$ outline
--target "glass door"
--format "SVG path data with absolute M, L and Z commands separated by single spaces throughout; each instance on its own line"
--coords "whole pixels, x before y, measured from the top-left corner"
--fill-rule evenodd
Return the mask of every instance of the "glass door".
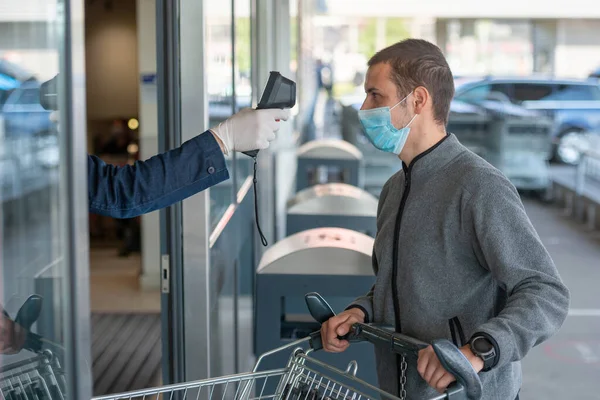
M 85 158 L 86 146 L 84 73 L 83 0 L 10 0 L 3 2 L 0 18 L 0 344 L 0 398 L 20 398 L 18 391 L 35 394 L 39 398 L 91 398 L 87 216 Z

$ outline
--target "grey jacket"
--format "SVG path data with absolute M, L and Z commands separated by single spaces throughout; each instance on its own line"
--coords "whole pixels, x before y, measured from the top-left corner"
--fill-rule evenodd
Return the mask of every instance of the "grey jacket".
M 484 388 L 484 400 L 514 400 L 521 387 L 521 359 L 535 346 L 550 338 L 560 327 L 566 318 L 569 305 L 569 293 L 527 215 L 516 189 L 499 171 L 460 144 L 454 135 L 449 136 L 406 166 L 386 183 L 381 193 L 377 220 L 378 230 L 374 246 L 373 265 L 377 277 L 375 285 L 367 295 L 356 300 L 350 307 L 359 307 L 365 311 L 369 321 L 396 326 L 396 330 L 428 342 L 438 338 L 449 338 L 459 347 L 466 344 L 475 333 L 484 333 L 495 345 L 498 352 L 496 365 L 489 371 L 480 373 Z M 375 348 L 380 388 L 394 394 L 398 393 L 397 359 L 388 348 Z M 427 399 L 437 394 L 419 375 L 414 364 L 409 363 L 406 387 L 409 399 Z

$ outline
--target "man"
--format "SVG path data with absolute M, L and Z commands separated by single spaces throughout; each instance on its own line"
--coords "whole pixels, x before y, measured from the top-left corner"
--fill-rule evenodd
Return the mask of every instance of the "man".
M 373 265 L 377 278 L 372 290 L 349 306 L 346 310 L 323 325 L 322 334 L 325 350 L 333 352 L 344 351 L 350 343 L 336 338 L 345 334 L 355 322 L 370 322 L 389 324 L 397 331 L 429 342 L 438 338 L 452 339 L 480 375 L 484 388 L 484 399 L 511 400 L 517 398 L 521 384 L 521 360 L 532 348 L 551 337 L 566 319 L 569 303 L 569 293 L 527 216 L 516 189 L 499 171 L 461 145 L 454 135 L 446 133 L 450 104 L 454 94 L 453 76 L 443 55 L 437 47 L 425 41 L 411 39 L 396 44 L 379 52 L 370 60 L 365 86 L 367 96 L 359 114 L 364 133 L 378 149 L 398 154 L 404 169 L 388 180 L 381 192 L 377 219 L 378 229 L 373 252 Z M 442 366 L 430 346 L 420 352 L 416 368 L 408 368 L 404 388 L 409 399 L 431 398 L 455 380 Z M 386 348 L 376 348 L 378 379 L 382 389 L 397 395 L 404 394 L 398 382 L 402 373 L 399 359 Z
M 137 161 L 134 165 L 118 166 L 107 164 L 96 156 L 88 155 L 88 190 L 89 212 L 116 218 L 130 218 L 164 208 L 217 184 L 229 178 L 224 156 L 233 151 L 241 152 L 267 149 L 280 127 L 280 120 L 287 120 L 290 114 L 289 110 L 271 109 L 256 110 L 248 108 L 241 111 L 217 126 L 183 143 L 180 147 L 153 157 L 145 161 Z M 50 117 L 57 122 L 58 116 L 55 111 Z

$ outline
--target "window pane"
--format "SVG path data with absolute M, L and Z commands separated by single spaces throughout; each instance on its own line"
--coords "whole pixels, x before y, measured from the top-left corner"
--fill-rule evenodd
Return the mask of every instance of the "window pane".
M 600 100 L 600 89 L 597 87 L 589 85 L 560 85 L 555 92 L 543 98 L 542 100 L 569 101 L 596 101 Z
M 232 13 L 231 2 L 225 2 L 217 0 L 206 1 L 206 14 L 205 18 L 206 28 L 206 34 L 204 46 L 206 63 L 207 83 L 207 92 L 209 104 L 209 127 L 214 126 L 224 121 L 233 114 L 232 45 L 231 25 Z M 223 215 L 225 211 L 233 201 L 233 179 L 230 179 L 210 188 L 211 206 L 210 224 L 214 228 Z M 231 151 L 226 158 L 227 164 L 231 177 L 233 178 L 233 155 Z
M 251 58 L 251 29 L 250 6 L 250 0 L 235 0 L 235 8 L 234 12 L 235 18 L 235 80 L 236 104 L 236 111 L 248 107 L 252 106 Z M 253 160 L 249 157 L 238 153 L 236 156 L 236 172 L 237 182 L 236 193 L 252 173 Z
M 491 90 L 487 97 L 487 100 L 494 100 L 504 102 L 511 102 L 512 86 L 511 84 L 491 84 Z
M 552 93 L 553 89 L 553 85 L 535 84 L 514 84 L 514 97 L 518 102 L 529 101 L 533 101 L 540 100 L 548 96 Z
M 67 286 L 65 278 L 64 250 L 67 246 L 63 229 L 64 214 L 61 207 L 64 201 L 58 160 L 65 159 L 58 140 L 67 141 L 66 134 L 50 120 L 50 112 L 40 105 L 40 84 L 59 73 L 59 40 L 65 36 L 59 29 L 64 23 L 58 20 L 64 6 L 52 0 L 22 1 L 11 1 L 11 8 L 3 8 L 0 53 L 0 306 L 2 313 L 0 320 L 0 358 L 2 398 L 27 398 L 6 380 L 9 374 L 14 373 L 13 384 L 20 379 L 26 394 L 35 389 L 35 398 L 46 399 L 67 397 L 64 373 L 65 353 L 69 348 L 66 339 L 65 324 L 67 299 L 63 296 Z M 37 356 L 51 363 L 47 367 L 42 365 Z M 62 85 L 58 84 L 58 96 L 62 95 Z M 69 167 L 61 160 L 61 169 Z M 56 378 L 49 376 L 50 367 Z M 18 367 L 17 362 L 28 363 Z

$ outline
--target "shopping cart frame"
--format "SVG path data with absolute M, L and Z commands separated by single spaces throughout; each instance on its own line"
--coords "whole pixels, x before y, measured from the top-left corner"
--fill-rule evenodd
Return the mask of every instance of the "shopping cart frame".
M 34 356 L 0 368 L 0 399 L 13 398 L 28 400 L 65 400 L 66 384 L 65 374 L 57 357 L 49 350 L 42 350 Z
M 193 381 L 105 396 L 95 397 L 91 400 L 127 400 L 142 399 L 185 400 L 192 399 L 212 400 L 219 396 L 223 400 L 398 400 L 405 400 L 400 397 L 386 392 L 356 377 L 358 365 L 355 361 L 350 362 L 347 369 L 343 371 L 314 358 L 310 354 L 323 349 L 320 330 L 306 337 L 269 351 L 259 356 L 251 372 Z M 431 345 L 445 369 L 455 376 L 456 382 L 449 386 L 445 393 L 429 400 L 480 400 L 482 393 L 482 386 L 479 377 L 469 362 L 456 346 L 447 340 L 435 340 Z M 390 350 L 403 356 L 417 356 L 418 352 L 430 345 L 416 339 L 396 333 L 375 324 L 355 324 L 350 335 L 346 338 L 351 342 L 367 341 L 378 346 L 389 346 Z M 322 323 L 331 317 L 333 312 L 323 298 L 314 292 L 306 296 L 310 312 L 317 321 Z M 270 356 L 286 351 L 293 349 L 286 368 L 259 371 L 262 361 Z M 279 379 L 275 393 L 266 392 L 268 378 Z M 263 385 L 257 384 L 262 380 Z

